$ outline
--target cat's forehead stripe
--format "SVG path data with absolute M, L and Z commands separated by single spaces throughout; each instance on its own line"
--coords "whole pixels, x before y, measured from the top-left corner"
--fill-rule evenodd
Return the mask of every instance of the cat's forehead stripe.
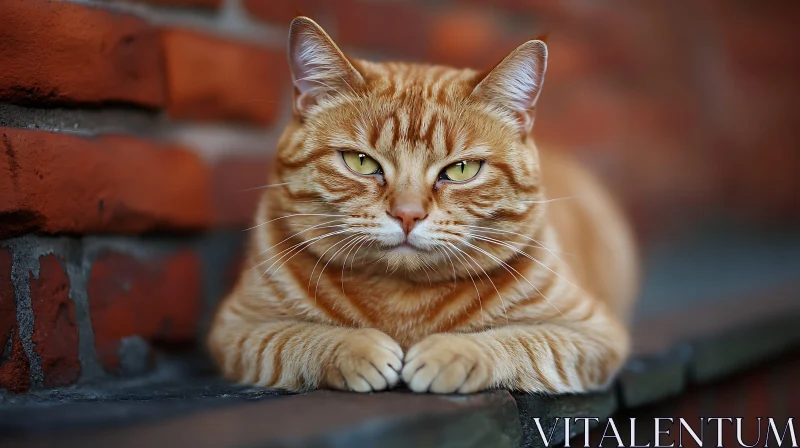
M 439 104 L 443 104 L 449 100 L 464 96 L 469 93 L 469 88 L 474 87 L 469 81 L 475 78 L 476 74 L 475 70 L 449 68 L 451 67 L 392 63 L 376 64 L 359 60 L 359 64 L 367 70 L 367 79 L 373 92 L 388 97 L 401 99 L 410 95 L 417 95 L 423 99 L 432 100 Z
M 420 138 L 425 141 L 429 141 L 428 135 L 429 129 L 432 125 L 431 121 L 435 119 L 435 112 L 430 108 L 425 108 L 425 110 L 420 118 L 419 133 Z
M 379 137 L 375 143 L 374 148 L 378 150 L 385 148 L 389 148 L 394 146 L 396 142 L 396 135 L 397 135 L 395 122 L 396 122 L 394 115 L 388 115 L 382 123 L 382 125 L 378 132 Z

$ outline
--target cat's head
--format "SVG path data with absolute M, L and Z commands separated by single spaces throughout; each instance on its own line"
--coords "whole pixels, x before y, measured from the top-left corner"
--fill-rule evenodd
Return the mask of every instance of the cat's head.
M 301 16 L 292 22 L 289 43 L 289 61 L 295 89 L 294 117 L 280 141 L 274 181 L 286 185 L 267 198 L 273 216 L 287 216 L 280 224 L 298 240 L 308 242 L 306 250 L 335 264 L 354 263 L 358 266 L 387 265 L 392 270 L 427 280 L 422 270 L 444 275 L 475 273 L 495 267 L 517 253 L 511 248 L 524 245 L 528 229 L 536 218 L 536 201 L 541 198 L 538 158 L 529 135 L 546 68 L 547 48 L 539 39 L 525 42 L 489 72 L 405 63 L 377 63 L 348 58 L 315 22 Z

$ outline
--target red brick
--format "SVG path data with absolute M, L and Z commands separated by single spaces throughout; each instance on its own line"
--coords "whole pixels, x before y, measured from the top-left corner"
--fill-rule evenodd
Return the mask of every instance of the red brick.
M 0 100 L 18 103 L 85 103 L 118 102 L 134 103 L 149 107 L 161 107 L 165 100 L 161 49 L 157 31 L 138 18 L 72 3 L 41 0 L 3 0 L 0 4 L 0 14 L 3 24 L 0 28 L 0 63 Z
M 257 188 L 267 184 L 267 176 L 270 159 L 266 157 L 253 157 L 251 158 L 229 158 L 219 162 L 214 166 L 213 181 L 213 201 L 217 222 L 224 226 L 236 227 L 252 221 L 257 203 L 265 190 Z
M 41 366 L 43 371 L 45 387 L 56 387 L 74 383 L 79 378 L 81 370 L 78 349 L 78 332 L 73 301 L 69 297 L 70 282 L 64 270 L 61 259 L 54 255 L 47 255 L 39 258 L 40 267 L 38 279 L 30 272 L 30 292 L 32 309 L 34 314 L 34 330 L 32 338 L 35 345 L 35 350 L 41 358 Z
M 800 33 L 795 25 L 792 29 L 774 27 L 767 33 L 763 32 L 766 26 L 768 30 L 770 25 L 754 26 L 754 23 L 747 26 L 728 26 L 720 38 L 723 42 L 724 47 L 723 51 L 732 69 L 744 73 L 752 73 L 762 76 L 782 76 L 796 79 L 800 71 L 800 56 L 795 52 L 787 51 L 781 46 L 786 42 L 800 41 Z
M 491 67 L 502 59 L 513 47 L 507 49 L 500 43 L 501 37 L 490 17 L 475 10 L 456 10 L 440 17 L 435 22 L 432 29 L 429 60 L 437 63 L 482 69 Z
M 603 85 L 585 83 L 558 89 L 547 80 L 537 107 L 538 111 L 534 128 L 534 134 L 540 143 L 551 144 L 562 147 L 594 146 L 615 141 L 620 131 L 625 129 L 624 114 L 621 101 L 614 95 L 614 91 Z
M 6 248 L 0 248 L 0 353 L 2 351 L 11 336 L 16 324 L 15 303 L 14 288 L 11 281 L 12 259 L 12 255 Z
M 210 226 L 211 214 L 208 167 L 195 154 L 175 146 L 163 146 L 129 137 L 113 136 L 89 139 L 48 132 L 7 128 L 0 128 L 0 219 L 5 223 L 0 229 L 0 238 L 35 230 L 51 233 L 135 233 L 157 230 L 197 229 Z
M 260 20 L 280 24 L 288 27 L 291 20 L 295 17 L 301 15 L 307 16 L 316 19 L 328 13 L 331 2 L 328 0 L 307 0 L 285 1 L 263 0 L 243 0 L 243 4 L 248 11 Z
M 19 393 L 28 391 L 30 387 L 30 379 L 29 362 L 22 345 L 18 334 L 17 327 L 14 327 L 10 352 L 6 354 L 8 357 L 0 362 L 0 387 L 12 392 Z
M 495 65 L 522 43 L 536 37 L 527 29 L 520 31 L 509 31 L 507 25 L 477 9 L 460 9 L 443 14 L 434 21 L 429 58 L 432 62 L 483 69 L 487 69 Z M 548 85 L 552 79 L 562 82 L 569 77 L 592 75 L 592 70 L 595 66 L 595 54 L 597 50 L 592 44 L 569 34 L 561 33 L 546 38 L 549 50 L 548 69 Z
M 778 77 L 796 80 L 800 70 L 800 55 L 795 51 L 786 51 L 785 43 L 800 41 L 800 29 L 796 26 L 800 18 L 800 5 L 795 2 L 764 2 L 753 4 L 745 2 L 728 2 L 717 1 L 699 3 L 707 16 L 707 28 L 711 29 L 718 45 L 717 50 L 735 72 L 756 74 L 761 76 Z
M 535 14 L 537 18 L 548 17 L 546 18 L 559 17 L 567 14 L 568 9 L 563 6 L 565 2 L 549 0 L 492 0 L 490 3 L 485 0 L 459 0 L 459 3 L 471 5 L 476 5 L 485 6 L 492 11 L 496 12 L 500 10 L 511 13 L 522 13 Z M 579 7 L 586 8 L 585 4 Z
M 168 111 L 172 117 L 199 120 L 240 120 L 262 125 L 271 124 L 277 116 L 279 100 L 289 85 L 289 74 L 284 51 L 270 50 L 249 44 L 227 40 L 188 30 L 176 29 L 166 29 L 163 34 L 169 90 Z
M 168 6 L 183 7 L 193 7 L 217 9 L 221 4 L 223 0 L 143 0 L 148 3 Z
M 0 248 L 0 388 L 15 392 L 26 392 L 30 386 L 29 362 L 20 341 L 16 321 L 16 310 L 13 286 L 11 282 L 12 256 L 8 249 Z
M 159 258 L 143 260 L 112 252 L 101 253 L 95 260 L 90 273 L 88 293 L 96 349 L 102 364 L 109 372 L 119 372 L 120 366 L 117 355 L 120 341 L 124 338 L 137 335 L 150 342 L 179 343 L 193 340 L 202 306 L 201 267 L 199 257 L 189 249 Z
M 342 0 L 335 11 L 338 24 L 336 29 L 338 33 L 335 37 L 338 44 L 361 49 L 369 49 L 413 59 L 422 59 L 428 54 L 427 49 L 431 41 L 431 28 L 434 16 L 427 14 L 425 9 L 409 2 L 374 2 L 362 0 Z
M 596 48 L 584 40 L 570 36 L 558 35 L 547 39 L 548 51 L 547 82 L 545 88 L 552 82 L 563 83 L 569 80 L 573 80 L 595 75 L 596 65 Z

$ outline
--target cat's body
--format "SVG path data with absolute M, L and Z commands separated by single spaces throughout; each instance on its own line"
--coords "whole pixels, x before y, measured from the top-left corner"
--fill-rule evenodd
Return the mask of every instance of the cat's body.
M 546 49 L 540 41 L 529 41 L 486 76 L 470 70 L 409 64 L 377 64 L 346 59 L 316 24 L 301 17 L 294 22 L 289 55 L 297 89 L 296 115 L 281 139 L 272 181 L 280 186 L 267 190 L 256 217 L 247 268 L 217 314 L 209 339 L 211 353 L 225 375 L 232 380 L 297 390 L 324 387 L 364 391 L 386 389 L 402 379 L 413 391 L 470 392 L 497 386 L 529 391 L 566 392 L 600 388 L 615 374 L 629 350 L 625 320 L 634 299 L 637 273 L 634 247 L 628 226 L 600 184 L 567 156 L 538 152 L 528 134 L 546 63 Z M 376 171 L 363 174 L 364 160 Z

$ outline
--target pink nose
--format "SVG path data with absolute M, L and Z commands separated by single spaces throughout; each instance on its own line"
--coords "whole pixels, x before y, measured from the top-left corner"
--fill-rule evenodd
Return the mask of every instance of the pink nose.
M 387 214 L 400 221 L 402 227 L 406 235 L 410 233 L 416 224 L 427 217 L 427 214 L 424 209 L 420 204 L 399 204 L 394 206 Z

